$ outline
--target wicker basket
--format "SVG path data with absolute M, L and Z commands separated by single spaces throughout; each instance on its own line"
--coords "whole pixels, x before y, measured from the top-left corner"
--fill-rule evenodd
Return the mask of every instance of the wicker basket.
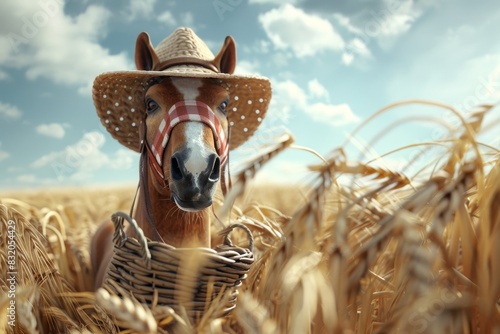
M 251 233 L 245 225 L 237 224 L 232 225 L 221 233 L 224 237 L 224 244 L 213 249 L 207 248 L 176 248 L 167 244 L 150 240 L 145 237 L 142 230 L 126 213 L 119 212 L 111 216 L 115 226 L 114 239 L 114 253 L 105 278 L 103 286 L 111 293 L 119 295 L 127 294 L 150 306 L 159 305 L 168 305 L 178 312 L 186 312 L 191 319 L 200 319 L 214 302 L 223 303 L 212 308 L 213 316 L 223 316 L 235 308 L 238 291 L 254 260 L 253 255 L 253 238 Z M 242 228 L 248 235 L 250 243 L 249 249 L 234 246 L 229 238 L 229 233 L 235 228 Z M 124 230 L 124 220 L 128 221 L 136 233 L 138 239 L 127 237 Z

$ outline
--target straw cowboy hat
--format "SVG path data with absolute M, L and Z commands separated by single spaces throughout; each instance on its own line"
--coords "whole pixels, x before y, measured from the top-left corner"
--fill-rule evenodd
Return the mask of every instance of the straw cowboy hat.
M 101 74 L 95 79 L 93 87 L 93 100 L 99 117 L 109 133 L 123 145 L 139 153 L 140 148 L 139 127 L 145 115 L 144 95 L 155 77 L 163 77 L 219 78 L 228 91 L 230 99 L 228 106 L 228 121 L 230 128 L 230 136 L 229 141 L 230 149 L 234 149 L 242 144 L 251 137 L 264 118 L 271 98 L 271 86 L 269 80 L 263 77 L 243 75 L 233 75 L 234 64 L 227 66 L 221 66 L 221 55 L 228 45 L 233 49 L 235 60 L 235 49 L 233 40 L 229 35 L 216 58 L 204 42 L 189 28 L 179 28 L 153 48 L 146 33 L 139 34 L 138 41 L 147 44 L 152 53 L 151 70 L 143 70 L 112 72 Z

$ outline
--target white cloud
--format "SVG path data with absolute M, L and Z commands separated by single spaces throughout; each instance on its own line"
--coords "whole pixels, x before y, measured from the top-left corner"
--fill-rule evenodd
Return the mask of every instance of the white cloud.
M 20 44 L 12 43 L 14 35 L 7 35 L 7 42 L 8 52 L 0 52 L 0 66 L 24 69 L 28 78 L 32 80 L 41 78 L 48 79 L 58 84 L 78 86 L 80 93 L 90 94 L 90 88 L 95 77 L 99 74 L 106 71 L 133 68 L 131 63 L 127 59 L 125 52 L 118 54 L 111 54 L 108 49 L 100 45 L 98 41 L 106 35 L 106 28 L 112 13 L 104 7 L 99 5 L 90 5 L 80 14 L 74 17 L 65 14 L 62 6 L 58 1 L 46 2 L 53 5 L 48 12 L 43 8 L 40 1 L 34 0 L 24 1 L 4 1 L 0 3 L 0 22 L 5 20 L 12 23 L 12 33 L 16 34 L 16 39 Z M 27 17 L 27 22 L 34 16 L 33 12 L 46 19 L 30 31 L 26 23 L 23 27 L 20 17 Z M 2 42 L 0 38 L 0 47 L 5 43 L 5 35 Z M 11 16 L 15 16 L 18 20 L 12 20 Z
M 113 169 L 123 170 L 132 168 L 137 162 L 137 153 L 128 149 L 118 149 L 116 152 L 114 157 L 110 158 L 109 163 L 110 163 L 110 167 Z
M 190 27 L 194 29 L 195 22 L 193 14 L 191 12 L 175 13 L 175 17 L 171 11 L 164 11 L 158 15 L 154 14 L 157 20 L 158 21 L 168 26 L 186 26 Z M 208 41 L 205 41 L 212 51 L 212 46 L 212 42 Z M 220 42 L 215 46 L 220 47 Z
M 4 118 L 15 119 L 19 119 L 22 115 L 22 113 L 19 108 L 15 106 L 8 103 L 6 103 L 0 102 L 0 115 L 4 117 Z
M 288 120 L 293 110 L 300 110 L 307 102 L 307 96 L 303 90 L 294 82 L 290 80 L 280 81 L 271 80 L 273 89 L 273 96 L 270 103 L 269 110 L 273 112 L 267 112 L 265 121 L 258 129 L 259 134 L 255 136 L 256 140 L 264 143 L 268 143 L 268 141 L 274 141 L 275 137 L 284 133 L 287 129 Z M 253 142 L 256 143 L 255 139 Z
M 299 86 L 294 82 L 289 80 L 278 82 L 273 82 L 274 92 L 274 96 L 272 100 L 270 109 L 275 110 L 280 110 L 279 118 L 286 120 L 289 116 L 292 110 L 299 110 L 306 113 L 314 120 L 320 122 L 325 122 L 336 126 L 340 126 L 359 121 L 359 118 L 355 115 L 347 103 L 336 105 L 323 102 L 317 102 L 318 97 L 328 101 L 329 95 L 326 89 L 317 79 L 313 79 L 308 84 L 308 94 Z
M 55 161 L 58 157 L 62 157 L 62 154 L 58 152 L 51 152 L 47 154 L 46 154 L 34 161 L 31 165 L 31 167 L 36 168 L 41 168 L 46 166 Z
M 408 31 L 411 27 L 415 20 L 419 18 L 423 12 L 422 8 L 413 0 L 403 0 L 397 1 L 389 0 L 385 0 L 383 9 L 373 14 L 372 13 L 374 26 L 373 33 L 380 36 L 395 36 L 400 35 Z
M 11 156 L 10 155 L 8 152 L 4 151 L 1 151 L 0 149 L 0 161 L 2 161 L 7 159 Z
M 267 39 L 265 40 L 258 40 L 254 41 L 252 45 L 245 44 L 238 47 L 240 53 L 242 52 L 243 53 L 252 55 L 254 58 L 256 54 L 268 54 L 270 51 L 271 43 Z
M 85 133 L 81 139 L 75 144 L 67 146 L 64 150 L 57 152 L 52 152 L 45 155 L 34 161 L 31 166 L 35 168 L 40 168 L 57 164 L 62 168 L 77 170 L 95 170 L 99 168 L 107 162 L 107 157 L 99 150 L 105 144 L 105 138 L 102 133 L 95 131 L 93 132 Z
M 105 136 L 100 132 L 95 131 L 93 132 L 85 133 L 79 141 L 72 145 L 68 145 L 65 149 L 55 152 L 51 152 L 39 158 L 32 163 L 30 167 L 38 169 L 50 167 L 56 175 L 58 180 L 84 181 L 89 179 L 98 171 L 104 168 L 109 169 L 125 170 L 131 168 L 136 160 L 137 154 L 129 150 L 119 149 L 115 154 L 111 156 L 103 152 L 102 149 L 105 143 Z
M 364 41 L 359 38 L 354 38 L 347 43 L 345 51 L 342 54 L 341 60 L 344 65 L 348 66 L 352 64 L 357 59 L 367 59 L 372 56 L 371 52 L 368 48 Z M 358 65 L 363 63 L 357 62 Z
M 8 38 L 5 36 L 0 35 L 0 64 L 1 64 L 7 61 L 10 57 L 11 50 L 11 46 Z M 3 4 L 0 6 L 0 8 L 1 8 Z
M 428 1 L 400 0 L 396 1 L 392 0 L 383 0 L 378 10 L 369 10 L 362 11 L 356 14 L 357 19 L 353 22 L 354 19 L 338 13 L 333 14 L 333 18 L 338 24 L 349 32 L 358 37 L 351 41 L 355 44 L 348 45 L 347 48 L 353 48 L 359 50 L 361 53 L 351 50 L 351 54 L 355 54 L 369 56 L 369 51 L 366 45 L 374 41 L 385 50 L 389 50 L 399 38 L 410 30 L 413 25 L 422 15 L 428 7 L 432 6 L 432 2 Z M 360 44 L 361 41 L 364 45 Z
M 281 5 L 285 3 L 293 4 L 297 4 L 303 1 L 301 0 L 249 0 L 249 4 L 268 4 Z
M 297 180 L 297 184 L 305 180 L 306 177 L 312 173 L 307 169 L 307 164 L 303 160 L 285 159 L 277 159 L 270 162 L 270 164 L 265 166 L 259 170 L 252 181 L 256 184 L 283 184 L 290 185 L 292 181 L 290 180 Z
M 325 50 L 342 51 L 345 46 L 345 42 L 328 20 L 322 18 L 316 15 L 311 15 L 306 13 L 301 9 L 297 8 L 290 4 L 286 4 L 278 8 L 273 9 L 259 16 L 259 20 L 263 27 L 268 37 L 273 43 L 276 48 L 282 50 L 291 49 L 297 57 L 312 56 Z
M 187 26 L 193 26 L 194 24 L 194 18 L 192 13 L 190 12 L 184 12 L 186 13 L 182 13 L 179 15 L 180 19 L 182 25 Z
M 36 176 L 33 174 L 21 174 L 23 175 L 19 175 L 16 179 L 18 182 L 25 183 L 35 183 L 37 180 Z
M 173 15 L 170 11 L 165 11 L 157 16 L 157 20 L 160 22 L 165 24 L 169 26 L 176 26 L 177 24 L 177 22 Z
M 355 34 L 362 34 L 362 30 L 361 29 L 357 27 L 352 23 L 350 18 L 342 14 L 338 13 L 333 13 L 333 17 L 339 25 L 343 27 L 348 31 Z
M 258 47 L 261 53 L 269 53 L 270 42 L 268 41 L 262 40 L 258 42 Z
M 51 123 L 49 124 L 41 124 L 36 127 L 37 134 L 38 133 L 47 136 L 55 138 L 63 138 L 65 134 L 64 124 L 55 123 Z
M 0 80 L 4 80 L 8 78 L 10 76 L 4 71 L 0 70 Z
M 327 89 L 316 79 L 314 79 L 308 82 L 308 84 L 309 93 L 310 93 L 312 97 L 323 98 L 329 99 L 329 93 Z
M 342 63 L 347 66 L 351 64 L 354 60 L 354 55 L 350 53 L 346 52 L 345 51 L 342 55 Z
M 139 18 L 150 19 L 156 15 L 154 12 L 154 8 L 157 1 L 155 0 L 130 0 L 124 14 L 126 20 L 130 22 L 139 19 Z
M 271 101 L 271 105 L 270 109 L 274 111 L 280 110 L 280 118 L 287 119 L 290 113 L 291 109 L 297 107 L 301 109 L 307 105 L 307 96 L 303 89 L 294 82 L 290 80 L 278 82 L 273 83 L 274 98 Z
M 278 67 L 288 67 L 289 62 L 292 57 L 293 59 L 293 55 L 290 53 L 292 52 L 273 52 L 271 56 L 271 59 L 274 65 L 276 65 Z
M 371 56 L 371 53 L 366 44 L 359 38 L 354 38 L 347 44 L 346 49 L 347 49 L 352 52 L 363 57 L 367 57 Z
M 498 26 L 498 20 L 484 20 L 472 25 L 458 23 L 455 27 L 448 29 L 445 33 L 434 36 L 434 47 L 418 54 L 418 61 L 412 62 L 412 66 L 407 67 L 402 71 L 396 71 L 386 86 L 387 90 L 394 99 L 403 99 L 412 98 L 417 93 L 420 98 L 438 101 L 449 104 L 461 111 L 469 111 L 482 104 L 493 103 L 498 103 L 500 96 L 500 50 L 498 46 L 489 42 Z M 437 70 L 432 77 L 428 75 L 429 64 L 438 64 Z M 491 116 L 499 109 L 496 108 L 487 114 Z M 485 36 L 485 38 L 478 38 L 478 36 Z M 499 17 L 499 11 L 495 17 Z M 464 8 L 463 13 L 468 11 Z M 425 81 L 425 85 L 420 84 Z M 402 91 L 401 87 L 406 87 Z
M 343 103 L 338 105 L 325 104 L 320 102 L 311 105 L 303 109 L 307 114 L 311 116 L 312 119 L 321 122 L 326 122 L 335 126 L 341 126 L 346 124 L 356 122 L 360 120 L 352 111 L 348 104 Z
M 242 75 L 259 75 L 257 69 L 259 66 L 259 64 L 257 60 L 255 60 L 251 62 L 246 60 L 244 60 L 238 62 L 235 70 L 235 74 Z

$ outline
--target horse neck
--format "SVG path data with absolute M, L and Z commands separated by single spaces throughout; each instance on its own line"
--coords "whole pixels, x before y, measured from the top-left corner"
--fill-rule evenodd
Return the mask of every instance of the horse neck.
M 149 175 L 148 180 L 148 193 L 141 187 L 134 212 L 134 218 L 142 229 L 147 237 L 154 240 L 160 237 L 162 241 L 175 247 L 210 247 L 210 215 L 207 209 L 196 212 L 187 212 L 179 209 L 175 203 L 171 198 L 170 192 L 161 193 L 157 191 L 152 181 L 153 175 Z M 146 198 L 150 200 L 151 216 L 152 222 L 148 222 Z

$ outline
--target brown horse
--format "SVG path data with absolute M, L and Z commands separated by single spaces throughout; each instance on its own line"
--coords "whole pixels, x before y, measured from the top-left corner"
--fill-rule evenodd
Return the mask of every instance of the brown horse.
M 167 76 L 151 78 L 144 95 L 143 106 L 145 114 L 141 124 L 137 124 L 139 136 L 141 142 L 140 185 L 133 209 L 133 216 L 148 238 L 164 242 L 177 247 L 210 247 L 210 209 L 215 192 L 222 175 L 222 166 L 226 163 L 229 141 L 229 126 L 227 117 L 229 98 L 228 90 L 220 79 L 214 78 Z M 100 226 L 91 241 L 91 257 L 94 276 L 94 289 L 101 287 L 112 253 L 113 224 L 109 221 Z M 221 73 L 233 73 L 236 61 L 236 53 L 234 41 L 229 36 L 218 55 L 210 62 L 194 59 L 176 59 L 177 62 L 195 63 L 205 68 L 215 68 Z M 144 33 L 138 36 L 135 58 L 137 69 L 141 71 L 156 70 L 161 63 L 150 42 L 148 35 Z M 196 118 L 204 112 L 208 113 L 214 118 L 210 121 L 203 121 Z M 182 109 L 184 112 L 176 124 L 171 114 Z M 170 128 L 170 133 L 164 133 L 166 127 Z M 183 119 L 186 114 L 192 115 Z

